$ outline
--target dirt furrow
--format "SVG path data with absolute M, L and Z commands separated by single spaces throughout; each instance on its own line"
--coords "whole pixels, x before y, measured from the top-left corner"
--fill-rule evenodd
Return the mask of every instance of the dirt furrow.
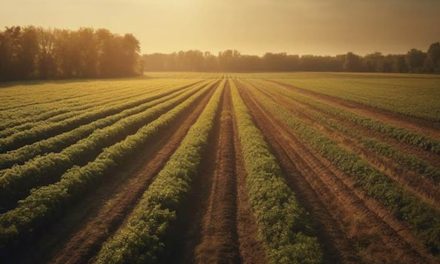
M 306 181 L 315 191 L 326 210 L 343 229 L 346 237 L 348 237 L 355 248 L 359 249 L 359 255 L 367 262 L 398 263 L 427 263 L 432 260 L 426 251 L 408 230 L 406 226 L 396 221 L 385 209 L 381 208 L 379 204 L 368 197 L 354 187 L 354 183 L 345 175 L 336 169 L 332 164 L 309 149 L 282 123 L 270 116 L 245 89 L 240 89 L 258 125 L 274 148 L 278 155 L 282 157 L 282 151 L 285 151 L 298 170 L 299 181 Z M 341 234 L 342 239 L 333 236 L 334 241 L 342 240 L 341 244 L 346 242 Z M 346 253 L 343 247 L 338 248 L 343 257 Z M 270 134 L 276 136 L 271 139 Z M 332 236 L 331 231 L 327 235 Z M 335 243 L 336 247 L 340 243 Z
M 233 111 L 231 101 L 230 89 L 227 82 L 222 99 L 221 106 L 203 163 L 198 175 L 194 182 L 193 187 L 186 206 L 178 214 L 178 222 L 171 238 L 172 242 L 168 251 L 168 257 L 161 260 L 164 263 L 265 263 L 264 250 L 256 236 L 257 232 L 256 224 L 249 206 L 244 185 L 245 172 L 239 150 L 238 140 L 235 128 Z
M 260 264 L 267 263 L 265 251 L 263 244 L 257 237 L 258 229 L 255 218 L 251 209 L 246 187 L 246 176 L 247 174 L 244 165 L 244 160 L 238 136 L 238 130 L 235 119 L 233 126 L 234 139 L 235 161 L 235 167 L 237 187 L 236 191 L 237 195 L 237 211 L 236 216 L 237 230 L 241 263 L 248 264 Z
M 98 212 L 93 218 L 88 221 L 80 230 L 70 237 L 69 242 L 55 256 L 49 263 L 84 263 L 97 252 L 100 246 L 111 233 L 113 233 L 129 213 L 148 186 L 178 146 L 193 123 L 195 122 L 207 103 L 212 94 L 212 90 L 200 100 L 190 114 L 176 122 L 176 126 L 163 134 L 161 139 L 155 143 L 156 147 L 152 148 L 146 153 L 142 153 L 146 161 L 139 170 L 132 175 L 130 180 L 113 192 L 112 196 Z
M 425 134 L 437 139 L 440 139 L 440 124 L 435 122 L 414 117 L 405 116 L 405 115 L 383 109 L 373 107 L 352 101 L 345 100 L 340 98 L 297 87 L 296 86 L 273 80 L 266 80 L 268 81 L 296 91 L 313 97 L 335 106 L 366 116 L 376 119 L 382 122 L 409 129 L 418 133 Z
M 239 252 L 236 228 L 236 176 L 234 158 L 233 124 L 230 91 L 228 86 L 223 94 L 222 107 L 220 115 L 219 134 L 214 153 L 215 167 L 209 170 L 211 175 L 207 176 L 212 179 L 208 201 L 204 214 L 202 222 L 200 243 L 196 246 L 194 259 L 196 263 L 237 263 L 239 260 Z
M 24 263 L 86 263 L 95 255 L 106 238 L 114 232 L 133 208 L 140 197 L 154 177 L 160 170 L 178 146 L 207 103 L 214 89 L 210 90 L 197 100 L 190 109 L 173 122 L 172 127 L 161 134 L 159 138 L 146 147 L 144 151 L 135 155 L 133 160 L 124 165 L 120 170 L 116 171 L 109 181 L 104 183 L 92 194 L 84 199 L 72 209 L 67 212 L 67 216 L 55 225 L 53 229 L 46 233 L 36 247 L 26 256 L 18 261 Z
M 299 169 L 304 169 L 303 173 L 310 174 L 313 180 L 312 172 L 310 168 L 298 168 L 296 164 L 299 157 L 297 153 L 287 148 L 288 144 L 280 138 L 278 132 L 269 131 L 270 122 L 265 126 L 262 124 L 266 122 L 262 117 L 262 113 L 258 112 L 255 104 L 245 90 L 241 90 L 241 94 L 253 116 L 256 123 L 263 133 L 266 139 L 273 149 L 274 153 L 279 161 L 284 173 L 288 176 L 287 181 L 307 210 L 312 213 L 312 218 L 317 221 L 319 239 L 324 242 L 325 258 L 329 263 L 359 263 L 360 260 L 355 251 L 350 241 L 343 232 L 343 227 L 340 221 L 337 221 L 338 215 L 333 219 L 335 211 L 321 200 L 324 199 L 334 199 L 330 192 L 322 192 L 321 189 L 327 186 L 317 184 L 313 185 L 307 180 L 303 180 Z M 322 197 L 324 195 L 328 196 Z
M 195 260 L 195 249 L 201 238 L 201 232 L 203 224 L 203 217 L 207 207 L 213 180 L 212 173 L 216 165 L 216 146 L 217 148 L 220 132 L 220 122 L 221 108 L 215 118 L 213 132 L 210 136 L 209 141 L 208 148 L 205 153 L 204 159 L 197 175 L 193 180 L 191 190 L 184 205 L 177 212 L 177 220 L 171 232 L 172 234 L 168 240 L 167 251 L 159 262 L 166 263 L 193 263 Z M 223 105 L 224 94 L 221 99 L 221 105 Z
M 366 128 L 360 125 L 348 122 L 340 117 L 333 115 L 325 113 L 321 110 L 314 106 L 300 100 L 287 96 L 291 100 L 295 102 L 295 104 L 305 108 L 321 114 L 325 116 L 331 116 L 331 118 L 339 121 L 343 123 L 347 128 L 352 129 L 357 131 L 361 134 L 367 137 L 371 137 L 377 140 L 385 142 L 394 148 L 402 150 L 404 152 L 408 153 L 428 162 L 433 166 L 440 167 L 440 158 L 434 154 L 430 152 L 417 147 L 397 140 L 398 139 L 391 138 L 383 134 Z M 350 109 L 346 110 L 350 112 Z
M 334 140 L 341 146 L 347 150 L 354 152 L 367 161 L 372 166 L 397 182 L 407 190 L 417 196 L 422 200 L 436 207 L 440 202 L 440 190 L 439 186 L 425 178 L 418 176 L 416 172 L 405 170 L 395 161 L 372 152 L 364 147 L 358 140 L 333 129 L 318 122 L 311 117 L 309 113 L 311 110 L 301 105 L 295 104 L 280 95 L 257 88 L 260 91 L 275 102 L 279 103 L 291 112 L 309 125 L 324 133 L 325 135 Z M 327 120 L 332 117 L 326 116 Z

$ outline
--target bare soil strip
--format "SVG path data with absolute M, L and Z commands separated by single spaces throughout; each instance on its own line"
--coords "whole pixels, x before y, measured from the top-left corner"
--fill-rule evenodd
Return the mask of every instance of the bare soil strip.
M 301 203 L 312 215 L 312 219 L 316 220 L 316 225 L 318 237 L 324 247 L 324 258 L 327 263 L 360 263 L 360 259 L 356 254 L 355 250 L 348 239 L 343 232 L 343 227 L 339 222 L 332 218 L 332 214 L 328 210 L 320 199 L 319 194 L 309 183 L 301 178 L 302 176 L 295 164 L 297 156 L 296 153 L 290 153 L 289 149 L 283 146 L 284 142 L 279 137 L 278 133 L 267 133 L 267 129 L 262 128 L 262 122 L 266 122 L 261 118 L 255 118 L 255 115 L 262 115 L 255 110 L 255 103 L 252 103 L 248 93 L 240 88 L 241 94 L 254 118 L 256 124 L 264 134 L 265 138 L 271 146 L 274 154 L 280 162 L 281 167 L 284 173 L 287 177 L 287 182 L 294 191 Z
M 220 119 L 224 97 L 224 93 L 221 99 L 220 108 L 215 118 L 213 133 L 210 135 L 208 147 L 205 151 L 205 155 L 198 173 L 191 185 L 191 190 L 184 205 L 177 212 L 177 219 L 168 239 L 166 252 L 159 261 L 162 263 L 193 263 L 195 260 L 195 248 L 201 240 L 202 235 L 201 231 L 203 226 L 204 214 L 207 208 L 213 181 L 213 177 L 212 173 L 216 166 L 217 147 L 220 135 Z
M 234 118 L 230 95 L 230 89 L 227 84 L 222 97 L 221 108 L 218 115 L 208 149 L 198 176 L 194 181 L 192 190 L 186 206 L 178 214 L 178 222 L 167 255 L 172 256 L 165 259 L 162 263 L 265 263 L 264 250 L 256 237 L 257 229 L 245 193 L 244 179 L 245 173 L 240 154 L 237 148 L 238 141 L 234 127 Z
M 108 236 L 112 234 L 122 222 L 135 205 L 148 186 L 172 154 L 177 148 L 191 126 L 195 122 L 207 103 L 212 93 L 204 97 L 201 102 L 197 103 L 197 107 L 181 122 L 176 122 L 179 126 L 174 129 L 170 129 L 169 135 L 161 138 L 159 142 L 160 147 L 154 152 L 150 152 L 149 158 L 139 171 L 136 172 L 126 184 L 120 185 L 118 189 L 113 192 L 112 198 L 108 200 L 104 206 L 100 208 L 95 217 L 86 222 L 88 223 L 71 237 L 68 243 L 56 255 L 50 263 L 83 263 L 97 252 L 100 246 Z
M 234 140 L 235 162 L 237 205 L 236 221 L 237 225 L 237 230 L 241 263 L 248 264 L 262 264 L 267 263 L 266 258 L 265 249 L 262 243 L 257 237 L 258 231 L 256 221 L 251 208 L 246 186 L 246 180 L 247 174 L 244 165 L 244 160 L 238 134 L 238 130 L 235 118 L 234 117 L 233 128 Z
M 417 196 L 422 200 L 437 208 L 440 203 L 440 188 L 431 181 L 417 176 L 416 172 L 401 169 L 400 165 L 393 160 L 381 156 L 366 149 L 360 142 L 329 127 L 316 122 L 307 112 L 310 110 L 297 104 L 292 104 L 292 101 L 277 94 L 266 91 L 259 90 L 274 101 L 282 105 L 291 112 L 313 127 L 320 131 L 346 149 L 354 152 L 367 161 L 372 166 L 397 182 L 407 190 Z
M 350 249 L 345 247 L 349 242 L 355 248 L 362 259 L 368 263 L 435 263 L 432 257 L 418 240 L 414 238 L 407 226 L 395 220 L 388 211 L 355 187 L 353 182 L 330 163 L 321 157 L 299 141 L 297 137 L 281 122 L 270 116 L 245 89 L 240 89 L 247 104 L 257 124 L 279 157 L 287 154 L 299 173 L 292 172 L 298 177 L 297 182 L 303 181 L 308 183 L 315 192 L 324 208 L 315 210 L 327 211 L 343 230 L 344 234 L 338 234 L 325 229 L 328 223 L 321 222 L 329 237 L 333 240 L 341 256 L 350 256 L 356 255 Z M 319 204 L 307 201 L 310 206 L 319 206 Z M 346 257 L 345 260 L 352 260 L 351 257 Z M 289 167 L 284 163 L 284 168 Z M 349 238 L 347 242 L 344 237 Z M 304 188 L 304 192 L 308 191 Z
M 195 122 L 209 100 L 214 89 L 210 89 L 205 95 L 198 99 L 191 108 L 173 123 L 171 128 L 161 134 L 161 138 L 157 139 L 142 152 L 137 154 L 133 160 L 114 173 L 108 182 L 104 182 L 94 193 L 84 199 L 73 208 L 68 211 L 66 217 L 45 234 L 32 252 L 19 258 L 17 262 L 24 263 L 87 263 L 98 251 L 101 245 L 121 224 L 136 204 L 142 194 L 178 146 L 191 126 Z
M 318 113 L 322 115 L 330 117 L 344 123 L 344 126 L 351 128 L 368 137 L 372 137 L 380 141 L 386 142 L 388 144 L 405 152 L 409 153 L 422 159 L 430 163 L 434 166 L 440 167 L 440 158 L 431 152 L 421 149 L 415 146 L 404 143 L 380 133 L 352 123 L 333 115 L 330 115 L 313 106 L 296 99 L 290 97 L 284 96 L 287 98 L 295 102 L 295 105 L 300 106 Z M 353 112 L 349 108 L 347 111 Z
M 239 255 L 238 238 L 236 230 L 236 176 L 234 160 L 235 157 L 234 152 L 233 116 L 231 105 L 230 88 L 226 87 L 223 95 L 218 137 L 216 141 L 215 149 L 210 153 L 215 161 L 214 167 L 209 170 L 211 175 L 206 175 L 211 181 L 210 192 L 206 210 L 205 208 L 202 224 L 200 243 L 195 247 L 195 263 L 237 263 L 239 260 Z
M 437 139 L 440 139 L 440 124 L 432 121 L 407 116 L 397 113 L 369 106 L 359 103 L 342 99 L 332 96 L 301 88 L 285 83 L 272 80 L 266 80 L 282 86 L 314 97 L 332 105 L 354 112 L 361 115 L 368 116 L 374 119 L 378 119 L 382 122 L 409 129 L 418 133 L 424 134 Z

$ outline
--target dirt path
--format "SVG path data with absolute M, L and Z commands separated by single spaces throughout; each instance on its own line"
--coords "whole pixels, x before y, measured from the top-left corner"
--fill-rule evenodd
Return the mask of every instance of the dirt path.
M 289 159 L 291 163 L 290 167 L 297 167 L 297 173 L 293 172 L 289 174 L 291 178 L 296 177 L 300 178 L 291 180 L 298 182 L 307 182 L 314 191 L 319 200 L 319 204 L 309 200 L 305 203 L 312 206 L 322 205 L 326 208 L 316 208 L 311 211 L 327 212 L 345 234 L 340 234 L 336 228 L 336 233 L 332 231 L 326 222 L 319 219 L 328 236 L 346 262 L 356 262 L 356 253 L 352 251 L 351 246 L 356 248 L 360 257 L 367 263 L 375 262 L 384 263 L 429 263 L 434 261 L 424 247 L 414 238 L 405 225 L 396 221 L 389 213 L 376 202 L 354 187 L 354 183 L 345 175 L 335 168 L 332 164 L 315 153 L 299 141 L 297 137 L 282 123 L 270 116 L 248 92 L 245 88 L 240 90 L 256 122 L 279 157 L 287 157 L 281 160 L 283 168 L 289 170 L 289 164 L 285 161 Z M 307 188 L 302 188 L 300 183 L 296 188 L 301 189 L 300 193 L 308 193 Z M 314 194 L 308 194 L 311 198 Z M 307 195 L 301 196 L 307 199 Z
M 359 142 L 357 138 L 353 138 L 320 123 L 313 119 L 310 115 L 310 110 L 298 104 L 292 104 L 292 100 L 275 93 L 256 88 L 262 93 L 273 101 L 282 105 L 292 113 L 310 126 L 318 130 L 336 142 L 348 151 L 352 151 L 368 162 L 373 167 L 397 182 L 407 190 L 417 196 L 425 202 L 435 207 L 437 207 L 440 202 L 440 187 L 428 179 L 421 177 L 415 172 L 402 169 L 400 165 L 395 161 L 375 153 L 367 149 Z M 325 117 L 330 120 L 330 115 Z
M 179 118 L 173 122 L 171 128 L 161 133 L 159 138 L 146 148 L 143 152 L 136 155 L 134 159 L 115 172 L 113 177 L 108 182 L 104 182 L 94 193 L 84 199 L 73 208 L 69 209 L 68 215 L 61 220 L 54 228 L 45 234 L 37 245 L 32 251 L 17 262 L 24 263 L 85 263 L 95 255 L 106 238 L 114 232 L 133 208 L 140 197 L 154 177 L 160 170 L 178 146 L 191 126 L 196 120 L 204 108 L 215 89 L 211 89 L 202 96 Z
M 284 87 L 313 97 L 334 106 L 342 108 L 360 115 L 367 116 L 373 119 L 376 119 L 384 123 L 393 125 L 398 127 L 402 127 L 415 132 L 429 136 L 438 140 L 440 140 L 440 124 L 430 121 L 413 117 L 406 116 L 401 114 L 382 109 L 376 108 L 352 101 L 350 101 L 301 88 L 288 84 L 272 80 L 265 80 Z

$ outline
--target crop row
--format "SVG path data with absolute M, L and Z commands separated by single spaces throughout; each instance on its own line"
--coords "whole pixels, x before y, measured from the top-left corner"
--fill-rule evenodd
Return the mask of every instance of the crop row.
M 101 89 L 97 92 L 81 91 L 80 95 L 66 101 L 62 96 L 57 94 L 59 98 L 55 102 L 43 104 L 36 107 L 32 105 L 28 107 L 18 108 L 14 110 L 0 111 L 0 116 L 2 116 L 4 121 L 0 125 L 0 129 L 4 129 L 13 127 L 22 124 L 30 123 L 38 121 L 57 121 L 65 115 L 62 115 L 71 113 L 71 110 L 79 110 L 84 109 L 88 106 L 96 104 L 97 99 L 102 100 L 99 98 L 116 98 L 120 97 L 119 95 L 133 94 L 133 92 L 141 92 L 148 93 L 158 88 L 169 88 L 186 85 L 189 82 L 175 81 L 168 81 L 166 82 L 148 82 L 142 87 L 117 87 L 100 87 Z M 38 93 L 32 93 L 34 96 Z M 103 88 L 106 91 L 103 93 Z M 37 99 L 33 98 L 34 102 Z
M 74 165 L 80 164 L 88 161 L 92 159 L 104 148 L 111 145 L 129 135 L 136 132 L 139 128 L 157 118 L 165 112 L 171 109 L 196 92 L 198 88 L 186 92 L 179 96 L 162 99 L 158 102 L 151 102 L 151 108 L 120 120 L 108 127 L 96 130 L 89 136 L 66 148 L 62 151 L 58 153 L 51 153 L 34 159 L 22 165 L 13 167 L 5 171 L 0 178 L 0 208 L 10 208 L 19 199 L 25 196 L 31 188 L 53 182 L 58 179 L 61 174 Z
M 111 97 L 116 98 L 127 93 L 133 94 L 131 93 L 139 91 L 147 93 L 157 89 L 170 88 L 188 85 L 188 82 L 176 81 L 158 82 L 148 82 L 140 87 L 125 86 L 121 87 L 113 85 L 108 88 L 106 87 L 100 87 L 99 93 L 91 93 L 87 90 L 81 92 L 80 96 L 67 101 L 60 97 L 58 101 L 47 104 L 22 108 L 16 110 L 16 114 L 9 111 L 4 111 L 0 112 L 0 115 L 7 114 L 9 122 L 13 122 L 5 127 L 11 127 L 16 123 L 22 121 L 29 121 L 31 122 L 45 120 L 52 118 L 56 119 L 58 115 L 69 112 L 70 108 L 83 107 L 96 102 L 95 98 L 104 98 Z M 4 123 L 0 127 L 1 129 L 5 128 Z
M 37 126 L 29 130 L 23 131 L 6 138 L 0 139 L 0 152 L 4 152 L 10 150 L 15 149 L 38 140 L 44 139 L 62 132 L 70 130 L 80 125 L 93 121 L 93 120 L 117 113 L 123 110 L 143 103 L 151 100 L 152 96 L 148 96 L 145 98 L 139 99 L 108 108 L 104 107 L 94 111 L 87 112 L 77 116 L 64 120 L 64 121 L 52 124 Z M 173 90 L 168 92 L 169 93 L 173 93 Z
M 0 99 L 6 103 L 0 108 L 0 113 L 6 111 L 12 111 L 16 110 L 20 108 L 24 108 L 41 104 L 49 104 L 57 102 L 62 98 L 64 98 L 60 100 L 65 101 L 75 99 L 87 96 L 88 94 L 81 91 L 76 91 L 73 94 L 65 95 L 61 92 L 58 91 L 56 98 L 51 97 L 47 97 L 47 94 L 40 92 L 34 95 L 34 98 L 24 98 L 25 96 L 29 96 L 29 92 L 20 94 L 12 92 L 12 91 L 8 93 L 8 96 L 4 96 Z M 45 98 L 42 101 L 41 98 Z
M 54 113 L 58 113 L 58 111 L 64 111 L 64 113 L 50 117 L 46 115 L 46 118 L 43 120 L 31 120 L 33 117 L 17 119 L 13 121 L 14 125 L 9 124 L 7 129 L 0 131 L 0 138 L 6 137 L 11 135 L 22 131 L 28 129 L 38 126 L 51 124 L 57 122 L 59 122 L 72 117 L 77 116 L 87 111 L 93 111 L 100 108 L 105 107 L 111 107 L 118 104 L 124 100 L 128 100 L 134 98 L 138 99 L 144 95 L 149 94 L 150 91 L 144 92 L 140 91 L 129 93 L 124 93 L 123 92 L 124 96 L 116 96 L 112 94 L 104 96 L 88 98 L 89 103 L 79 102 L 78 106 L 75 105 L 65 106 L 55 109 Z M 150 92 L 154 92 L 160 88 L 157 89 Z
M 440 170 L 427 162 L 415 156 L 398 150 L 386 143 L 364 135 L 360 134 L 359 131 L 353 129 L 346 126 L 346 123 L 338 121 L 319 111 L 311 111 L 308 109 L 301 109 L 304 111 L 315 121 L 332 129 L 338 131 L 343 134 L 357 140 L 364 148 L 377 154 L 384 156 L 393 160 L 403 168 L 417 172 L 423 178 L 431 180 L 436 184 L 440 183 Z
M 58 182 L 33 190 L 27 198 L 19 202 L 18 207 L 1 215 L 0 218 L 0 249 L 4 250 L 12 246 L 19 244 L 22 239 L 27 237 L 38 230 L 42 232 L 42 228 L 55 220 L 74 202 L 79 199 L 87 192 L 91 190 L 107 177 L 110 177 L 110 173 L 126 162 L 134 155 L 143 149 L 150 142 L 159 136 L 164 129 L 168 129 L 176 119 L 180 117 L 196 103 L 209 89 L 209 87 L 198 92 L 165 114 L 138 130 L 136 134 L 130 135 L 123 140 L 103 150 L 95 160 L 81 167 L 75 166 L 65 173 Z
M 132 89 L 133 85 L 127 85 L 127 82 L 102 81 L 104 82 L 97 81 L 99 82 L 82 83 L 60 84 L 47 84 L 35 85 L 31 94 L 28 89 L 21 89 L 21 87 L 16 87 L 11 89 L 4 94 L 3 97 L 8 95 L 10 99 L 10 105 L 1 108 L 0 112 L 18 110 L 31 107 L 39 106 L 51 105 L 59 103 L 63 104 L 69 101 L 74 101 L 86 97 L 93 97 L 101 94 L 104 92 L 109 93 Z M 143 83 L 147 85 L 157 85 L 157 82 L 152 81 Z
M 363 189 L 368 195 L 379 201 L 393 213 L 396 218 L 409 223 L 413 230 L 433 253 L 437 254 L 440 249 L 440 213 L 432 207 L 406 191 L 392 180 L 371 166 L 357 155 L 346 150 L 330 139 L 324 136 L 314 129 L 293 115 L 283 107 L 261 96 L 256 96 L 261 103 L 278 119 L 281 120 L 291 129 L 305 142 L 324 157 L 349 176 L 355 181 L 356 185 Z
M 432 78 L 408 78 L 384 76 L 367 76 L 358 76 L 326 75 L 319 74 L 314 76 L 303 77 L 296 78 L 291 75 L 284 75 L 284 79 L 276 78 L 278 82 L 289 83 L 301 89 L 343 100 L 360 104 L 398 114 L 436 122 L 440 122 L 440 116 L 438 111 L 433 111 L 433 109 L 438 109 L 438 88 L 439 84 L 438 79 Z
M 103 118 L 82 126 L 47 139 L 39 141 L 29 145 L 24 146 L 18 149 L 0 155 L 0 169 L 4 169 L 16 164 L 20 164 L 36 156 L 44 153 L 61 151 L 64 148 L 87 136 L 96 130 L 110 125 L 121 119 L 146 110 L 154 105 L 168 100 L 185 91 L 183 88 L 176 88 L 174 93 L 157 98 L 137 106 L 124 110 L 120 113 Z M 0 171 L 0 178 L 4 173 L 4 171 Z M 194 87 L 199 87 L 199 85 Z
M 44 112 L 51 111 L 60 107 L 68 107 L 77 105 L 82 101 L 88 101 L 88 98 L 103 97 L 107 96 L 110 93 L 118 93 L 122 90 L 131 90 L 131 87 L 125 88 L 121 87 L 120 86 L 118 90 L 117 87 L 112 87 L 106 90 L 106 94 L 101 91 L 78 90 L 74 96 L 63 97 L 63 93 L 57 90 L 52 99 L 48 101 L 44 99 L 44 93 L 37 92 L 29 93 L 33 96 L 30 98 L 28 103 L 20 102 L 21 104 L 16 104 L 12 106 L 8 109 L 0 110 L 0 116 L 8 115 L 10 121 L 14 121 L 17 117 L 21 117 L 25 115 L 27 119 L 34 117 L 36 117 L 41 114 L 44 114 Z M 24 101 L 23 94 L 20 98 Z M 2 125 L 0 128 L 4 127 Z
M 123 99 L 135 98 L 147 94 L 148 94 L 150 89 L 145 91 L 141 91 L 132 89 L 124 89 L 122 92 L 118 91 L 107 93 L 103 93 L 90 96 L 69 103 L 64 101 L 60 102 L 56 102 L 44 107 L 34 107 L 30 109 L 18 109 L 15 114 L 11 111 L 6 112 L 10 119 L 2 123 L 1 127 L 4 128 L 0 133 L 1 137 L 5 137 L 33 127 L 37 127 L 41 125 L 51 125 L 57 122 L 62 121 L 71 117 L 77 116 L 87 111 L 93 111 L 102 107 L 117 103 Z M 35 114 L 34 111 L 42 112 L 39 114 Z M 124 97 L 122 99 L 120 95 Z
M 333 107 L 329 105 L 321 103 L 306 96 L 284 89 L 283 90 L 284 94 L 294 99 L 308 104 L 320 110 L 337 117 L 355 124 L 378 132 L 402 142 L 419 147 L 425 150 L 432 152 L 436 154 L 440 154 L 440 141 L 421 134 L 415 133 L 404 128 L 398 127 L 388 124 L 386 124 L 368 117 L 360 116 L 342 109 Z M 272 87 L 274 86 L 268 85 Z
M 30 94 L 28 89 L 23 89 L 21 85 L 4 89 L 2 89 L 1 94 L 1 99 L 4 100 L 8 99 L 9 104 L 4 106 L 0 107 L 0 111 L 11 110 L 17 108 L 29 106 L 29 105 L 44 104 L 56 102 L 61 98 L 64 100 L 68 100 L 81 97 L 85 94 L 90 95 L 100 92 L 98 89 L 94 90 L 89 88 L 91 86 L 83 85 L 84 84 L 76 85 L 61 85 L 52 85 L 47 83 L 45 84 L 37 84 L 33 90 L 37 90 L 39 92 Z
M 307 213 L 299 204 L 294 193 L 286 184 L 281 170 L 276 159 L 271 152 L 260 130 L 254 125 L 253 120 L 247 109 L 236 88 L 233 83 L 232 98 L 235 113 L 239 139 L 243 153 L 245 168 L 247 172 L 246 183 L 251 206 L 255 214 L 260 236 L 266 245 L 267 255 L 272 263 L 321 263 L 322 256 L 319 244 L 310 225 L 311 222 Z
M 201 115 L 190 129 L 178 148 L 143 195 L 137 206 L 127 220 L 127 224 L 123 227 L 108 241 L 104 244 L 97 258 L 96 263 L 151 263 L 157 261 L 165 246 L 165 238 L 176 216 L 176 211 L 181 207 L 191 188 L 191 184 L 198 171 L 203 155 L 207 148 L 209 136 L 212 132 L 218 110 L 224 83 L 223 82 L 213 95 Z
M 375 139 L 367 137 L 361 135 L 357 132 L 344 126 L 342 122 L 336 122 L 328 118 L 314 114 L 313 116 L 315 120 L 319 120 L 321 124 L 325 124 L 333 129 L 341 132 L 344 134 L 356 139 L 368 150 L 391 159 L 395 161 L 400 167 L 417 172 L 422 178 L 428 179 L 432 181 L 436 184 L 440 184 L 440 170 L 427 162 L 413 155 L 405 153 L 396 149 L 385 142 L 381 142 Z

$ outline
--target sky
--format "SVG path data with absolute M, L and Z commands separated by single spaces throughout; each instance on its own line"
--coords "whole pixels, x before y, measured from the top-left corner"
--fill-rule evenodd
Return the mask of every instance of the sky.
M 16 25 L 31 25 L 54 28 L 76 29 L 80 27 L 106 28 L 116 33 L 132 33 L 140 40 L 142 53 L 165 52 L 194 49 L 215 52 L 227 49 L 236 49 L 243 53 L 260 55 L 266 52 L 286 52 L 292 54 L 332 55 L 345 53 L 349 51 L 363 55 L 377 51 L 385 53 L 405 53 L 411 48 L 426 50 L 431 43 L 440 41 L 440 0 L 0 0 L 0 27 Z

